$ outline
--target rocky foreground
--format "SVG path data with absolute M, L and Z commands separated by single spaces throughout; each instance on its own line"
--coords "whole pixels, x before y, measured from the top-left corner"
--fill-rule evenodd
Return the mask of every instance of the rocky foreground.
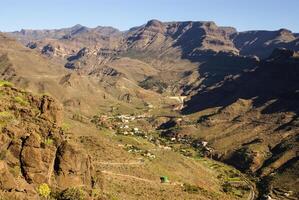
M 70 199 L 72 195 L 83 195 L 82 199 L 87 199 L 90 194 L 99 187 L 98 182 L 98 177 L 94 172 L 92 165 L 90 156 L 77 145 L 71 143 L 67 138 L 64 132 L 63 123 L 63 114 L 61 105 L 51 97 L 46 95 L 37 96 L 22 90 L 17 89 L 7 82 L 0 82 L 0 151 L 0 199 L 39 199 L 39 197 L 50 198 L 50 192 L 55 193 L 59 199 Z M 65 195 L 70 195 L 70 197 L 66 198 Z M 79 187 L 82 189 L 74 189 Z

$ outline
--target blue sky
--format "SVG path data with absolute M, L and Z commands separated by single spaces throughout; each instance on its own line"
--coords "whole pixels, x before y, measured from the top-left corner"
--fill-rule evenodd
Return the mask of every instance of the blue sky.
M 275 30 L 283 27 L 291 30 L 294 32 L 299 32 L 299 0 L 0 0 L 1 4 L 0 17 L 0 31 L 9 31 L 20 30 L 21 28 L 32 29 L 41 29 L 45 28 L 49 29 L 56 28 L 69 27 L 78 24 L 93 27 L 98 25 L 115 27 L 121 30 L 125 30 L 131 27 L 143 24 L 150 19 L 158 19 L 162 21 L 186 21 L 190 20 L 197 21 L 215 21 L 218 25 L 227 26 L 234 26 L 240 31 L 257 29 L 270 30 Z

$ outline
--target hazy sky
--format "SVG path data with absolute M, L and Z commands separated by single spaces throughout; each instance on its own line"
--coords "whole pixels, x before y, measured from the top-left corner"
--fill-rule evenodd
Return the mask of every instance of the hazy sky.
M 215 21 L 218 25 L 227 26 L 234 26 L 240 31 L 258 29 L 276 30 L 283 27 L 291 30 L 294 32 L 299 32 L 299 0 L 0 0 L 1 4 L 0 17 L 0 31 L 11 31 L 18 30 L 22 28 L 31 29 L 55 28 L 68 27 L 78 24 L 93 27 L 100 25 L 103 26 L 112 26 L 121 30 L 125 30 L 131 27 L 143 24 L 150 19 L 158 19 L 162 21 L 186 21 L 190 20 L 199 21 Z

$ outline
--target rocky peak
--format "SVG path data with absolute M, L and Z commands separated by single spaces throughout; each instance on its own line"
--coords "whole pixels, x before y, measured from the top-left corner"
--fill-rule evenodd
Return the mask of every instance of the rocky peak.
M 152 20 L 148 21 L 144 28 L 144 30 L 157 33 L 163 33 L 165 30 L 164 24 L 160 21 L 156 20 Z
M 149 21 L 148 21 L 145 26 L 146 27 L 159 27 L 163 26 L 163 23 L 161 21 L 154 19 Z
M 218 27 L 215 22 L 209 21 L 208 22 L 204 22 L 203 21 L 202 26 L 210 30 L 217 30 L 218 28 Z
M 73 30 L 77 30 L 81 28 L 86 27 L 80 24 L 77 24 L 73 26 L 69 29 Z
M 292 41 L 292 40 L 296 39 L 296 38 L 292 32 L 290 30 L 286 29 L 279 29 L 277 32 L 276 30 L 277 38 L 278 39 L 282 41 Z
M 279 35 L 288 35 L 292 34 L 292 31 L 291 31 L 287 29 L 281 28 L 283 29 L 280 29 L 277 31 Z

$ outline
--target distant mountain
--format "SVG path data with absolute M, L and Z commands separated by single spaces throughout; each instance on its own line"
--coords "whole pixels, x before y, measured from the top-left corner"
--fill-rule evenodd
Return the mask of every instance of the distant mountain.
M 119 31 L 117 29 L 110 27 L 101 27 L 101 26 L 94 28 L 89 28 L 78 24 L 72 27 L 68 28 L 67 28 L 47 30 L 47 29 L 43 30 L 39 30 L 23 29 L 19 31 L 11 32 L 10 35 L 11 35 L 19 39 L 19 40 L 24 42 L 29 41 L 45 39 L 62 39 L 66 38 L 70 39 L 70 38 L 84 33 L 91 32 L 97 32 L 104 35 L 109 35 Z
M 107 50 L 85 47 L 65 57 L 69 65 L 64 65 L 62 54 L 53 53 L 57 47 L 49 44 L 43 47 L 42 51 L 26 47 L 14 39 L 0 32 L 0 199 L 116 199 L 199 199 L 206 200 L 215 199 L 228 200 L 248 198 L 255 196 L 254 184 L 234 168 L 209 159 L 196 160 L 186 156 L 169 146 L 165 139 L 161 139 L 154 127 L 179 114 L 174 108 L 178 105 L 178 100 L 168 97 L 175 94 L 162 90 L 158 92 L 147 87 L 152 83 L 159 87 L 155 80 L 166 81 L 169 86 L 175 84 L 179 78 L 191 76 L 197 65 L 186 60 L 174 60 L 156 59 L 150 64 L 147 59 L 154 59 L 154 56 L 143 59 L 141 54 L 134 57 Z M 225 181 L 238 179 L 242 186 L 231 184 L 227 185 Z M 171 179 L 169 183 L 160 182 L 161 177 L 164 173 Z M 128 130 L 130 135 L 121 135 L 121 130 Z M 238 191 L 238 193 L 231 193 L 227 188 Z
M 98 112 L 134 113 L 138 111 L 151 110 L 147 106 L 153 107 L 155 112 L 160 114 L 166 110 L 181 118 L 176 119 L 173 115 L 165 115 L 159 130 L 162 137 L 183 138 L 186 146 L 188 141 L 207 141 L 210 156 L 230 164 L 261 179 L 260 193 L 283 199 L 284 191 L 289 195 L 296 196 L 297 183 L 292 182 L 297 175 L 298 167 L 298 89 L 298 68 L 299 34 L 283 29 L 275 31 L 252 31 L 238 32 L 235 28 L 218 26 L 213 22 L 163 22 L 156 20 L 151 20 L 144 24 L 122 32 L 110 27 L 89 28 L 79 25 L 70 28 L 53 30 L 24 30 L 7 34 L 21 41 L 28 49 L 9 37 L 1 34 L 0 40 L 0 68 L 1 78 L 40 92 L 48 91 L 59 99 L 67 109 L 80 111 L 90 116 Z
M 293 50 L 299 50 L 298 43 L 298 34 L 285 29 L 281 29 L 276 31 L 253 31 L 237 32 L 236 28 L 228 27 L 219 27 L 213 22 L 194 22 L 190 21 L 182 22 L 163 22 L 156 20 L 150 20 L 145 24 L 138 27 L 135 27 L 123 32 L 111 27 L 102 27 L 90 28 L 80 25 L 76 25 L 72 27 L 68 28 L 49 30 L 24 30 L 8 33 L 12 36 L 26 44 L 30 42 L 38 43 L 41 50 L 46 45 L 51 44 L 56 48 L 60 46 L 71 49 L 68 53 L 69 54 L 73 51 L 77 51 L 85 47 L 98 47 L 112 49 L 120 51 L 131 51 L 154 52 L 160 55 L 180 55 L 184 57 L 195 58 L 213 52 L 228 52 L 248 56 L 257 56 L 261 58 L 266 58 L 276 48 L 286 47 Z
M 62 64 L 58 61 L 42 55 L 38 52 L 24 46 L 13 39 L 3 34 L 0 34 L 0 78 L 14 83 L 21 88 L 25 88 L 38 93 L 50 93 L 64 104 L 65 108 L 71 110 L 78 109 L 90 114 L 95 112 L 95 107 L 99 107 L 103 105 L 118 104 L 127 109 L 133 112 L 136 106 L 146 104 L 144 103 L 155 104 L 164 98 L 159 94 L 144 89 L 138 85 L 140 80 L 142 80 L 148 75 L 154 75 L 159 72 L 149 65 L 140 61 L 128 58 L 115 60 L 109 65 L 100 65 L 96 68 L 90 68 L 84 75 L 81 71 L 69 70 Z M 92 55 L 81 52 L 84 56 L 78 62 L 83 62 L 84 59 L 91 63 L 98 62 L 92 59 Z M 103 108 L 109 110 L 110 106 Z
M 277 31 L 250 31 L 237 33 L 233 34 L 231 38 L 236 46 L 239 50 L 241 55 L 255 55 L 259 57 L 264 58 L 268 57 L 275 48 L 289 47 L 287 49 L 299 50 L 299 45 L 297 41 L 299 36 L 286 29 L 281 29 Z

